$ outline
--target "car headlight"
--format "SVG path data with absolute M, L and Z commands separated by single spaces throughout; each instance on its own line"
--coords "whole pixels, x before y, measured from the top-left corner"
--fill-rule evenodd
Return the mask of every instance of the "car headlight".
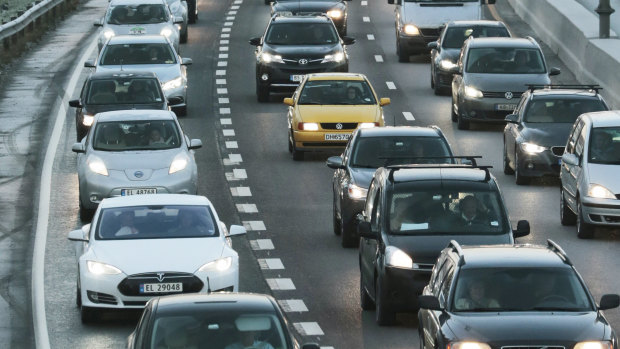
M 284 62 L 281 55 L 274 55 L 269 53 L 263 52 L 262 52 L 260 56 L 261 61 L 265 63 L 284 63 Z
M 319 126 L 318 123 L 309 123 L 301 122 L 298 124 L 298 128 L 299 130 L 308 131 L 317 131 L 319 130 Z
M 522 150 L 527 153 L 533 154 L 540 153 L 546 150 L 548 148 L 532 143 L 525 142 L 520 144 Z
M 177 77 L 177 78 L 170 80 L 162 84 L 162 89 L 165 90 L 170 90 L 178 88 L 182 86 L 183 82 L 183 78 L 181 77 Z
M 94 115 L 90 115 L 87 114 L 83 115 L 82 125 L 89 127 L 93 124 L 94 120 Z
M 476 342 L 455 342 L 448 345 L 448 349 L 491 349 L 491 348 L 488 344 L 484 343 Z
M 186 168 L 188 163 L 188 159 L 184 155 L 182 156 L 177 156 L 172 162 L 169 169 L 169 174 L 172 174 L 182 170 Z
M 410 269 L 413 268 L 413 262 L 410 256 L 401 250 L 393 246 L 387 246 L 385 252 L 386 264 L 390 266 L 402 268 L 406 268 Z
M 336 9 L 328 11 L 327 12 L 327 16 L 333 19 L 340 19 L 343 15 L 343 11 Z
M 330 54 L 326 55 L 322 61 L 320 62 L 323 63 L 334 62 L 338 63 L 343 61 L 345 57 L 344 53 L 342 52 L 336 52 L 338 53 Z
M 612 346 L 610 341 L 585 341 L 583 342 L 578 342 L 574 347 L 574 349 L 611 349 Z
M 99 158 L 94 156 L 89 159 L 88 164 L 89 169 L 93 172 L 102 175 L 107 176 L 109 175 L 106 167 L 104 162 Z
M 442 70 L 444 70 L 448 71 L 454 69 L 458 65 L 453 62 L 447 59 L 442 59 L 439 65 Z
M 466 86 L 464 90 L 466 96 L 472 98 L 482 98 L 483 96 L 482 92 L 479 90 L 475 88 L 470 86 Z
M 172 34 L 174 32 L 169 28 L 163 28 L 160 33 L 160 35 L 164 36 L 169 38 Z
M 411 24 L 406 24 L 403 28 L 403 32 L 408 35 L 419 35 L 420 33 L 419 29 L 415 26 Z
M 103 31 L 103 37 L 104 35 L 105 39 L 109 39 L 114 36 L 115 36 L 115 32 L 114 31 L 110 29 L 107 29 Z
M 204 272 L 212 270 L 222 271 L 226 271 L 227 270 L 232 266 L 233 258 L 231 257 L 224 257 L 208 263 L 199 268 L 199 271 Z
M 367 195 L 368 189 L 366 188 L 361 187 L 354 184 L 349 184 L 348 187 L 348 195 L 350 198 L 359 200 L 360 199 L 365 199 Z
M 368 128 L 373 128 L 379 125 L 377 124 L 379 123 L 369 122 L 359 123 L 359 128 L 363 128 L 361 129 Z
M 595 184 L 590 184 L 588 188 L 587 196 L 595 198 L 608 199 L 616 199 L 616 197 L 610 190 L 605 187 L 601 185 Z
M 122 273 L 123 272 L 119 269 L 111 265 L 99 262 L 91 261 L 87 261 L 86 263 L 89 272 L 96 275 L 114 275 Z

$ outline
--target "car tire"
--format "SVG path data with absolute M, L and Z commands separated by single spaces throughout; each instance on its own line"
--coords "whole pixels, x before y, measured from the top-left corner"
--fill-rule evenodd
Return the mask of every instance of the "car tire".
M 92 219 L 94 215 L 95 210 L 89 209 L 85 207 L 84 206 L 81 201 L 80 199 L 79 202 L 79 212 L 80 220 L 83 222 L 90 222 Z
M 193 1 L 188 1 L 188 22 L 189 24 L 193 24 L 196 22 L 197 18 L 198 17 L 196 12 L 197 0 Z
M 457 116 L 457 128 L 460 130 L 468 130 L 470 127 L 470 123 L 469 121 L 464 119 L 461 115 L 461 113 L 458 113 Z
M 514 170 L 510 167 L 509 161 L 507 155 L 507 150 L 505 140 L 504 138 L 503 153 L 503 170 L 504 174 L 508 175 L 512 175 L 514 174 Z
M 292 156 L 294 161 L 303 161 L 304 157 L 304 152 L 299 150 L 295 147 L 295 141 L 293 137 L 292 139 Z
M 517 185 L 526 185 L 530 183 L 531 179 L 531 177 L 525 176 L 521 174 L 519 162 L 519 152 L 515 150 L 515 161 L 514 165 L 515 181 Z
M 79 274 L 79 267 L 78 270 L 78 275 L 76 285 L 76 304 L 77 308 L 81 308 L 82 304 L 81 295 L 80 281 Z
M 561 194 L 560 203 L 560 214 L 561 224 L 565 226 L 574 225 L 575 225 L 577 218 L 577 217 L 573 211 L 568 206 L 565 199 L 565 195 L 563 190 L 562 188 L 562 184 L 560 184 L 560 196 Z
M 187 114 L 187 105 L 180 107 L 178 107 L 174 108 L 174 111 L 177 116 L 186 116 Z
M 419 349 L 425 349 L 425 344 L 422 327 L 422 323 L 418 317 L 418 321 L 419 325 L 418 327 L 419 345 Z
M 431 89 L 434 89 L 435 87 L 435 82 L 433 69 L 431 67 L 430 80 Z
M 363 285 L 363 277 L 360 272 L 360 305 L 363 311 L 364 310 L 374 310 L 375 308 L 375 303 L 372 299 L 368 294 Z
M 94 308 L 89 307 L 81 306 L 80 310 L 81 316 L 81 322 L 84 324 L 90 324 L 96 322 L 100 319 L 100 311 Z
M 435 83 L 434 86 L 433 91 L 434 89 L 434 94 L 438 96 L 443 95 L 443 90 L 441 86 L 439 84 Z
M 340 235 L 341 233 L 341 224 L 336 214 L 336 205 L 335 200 L 334 198 L 333 207 L 333 230 L 335 235 Z
M 291 140 L 291 136 L 289 136 L 288 141 L 288 149 L 289 153 L 292 153 L 293 151 L 293 144 Z
M 262 86 L 261 84 L 257 83 L 256 91 L 257 93 L 257 101 L 261 103 L 269 102 L 269 96 L 270 96 L 269 92 L 269 88 L 266 86 Z
M 405 49 L 401 47 L 400 42 L 397 38 L 397 45 L 396 49 L 398 58 L 398 62 L 402 63 L 406 63 L 409 62 L 410 53 L 405 50 Z
M 395 312 L 391 309 L 385 306 L 383 299 L 385 298 L 383 294 L 384 291 L 382 290 L 381 281 L 377 279 L 376 290 L 376 298 L 375 296 L 376 311 L 375 315 L 377 324 L 380 326 L 387 326 L 392 325 L 395 321 Z
M 453 99 L 452 98 L 451 111 L 451 121 L 453 122 L 457 122 L 458 120 L 458 116 L 456 112 L 455 111 L 454 106 L 455 104 Z
M 188 30 L 185 31 L 185 32 L 180 35 L 180 43 L 187 43 L 188 39 Z
M 577 215 L 576 219 L 577 233 L 578 238 L 583 239 L 591 239 L 594 234 L 594 226 L 583 221 L 583 217 L 582 206 L 578 197 L 577 202 Z
M 348 227 L 342 219 L 342 213 L 341 215 L 340 225 L 341 229 L 341 234 L 340 234 L 342 239 L 341 244 L 343 248 L 351 248 L 359 246 L 359 238 L 354 230 L 350 227 L 350 223 Z

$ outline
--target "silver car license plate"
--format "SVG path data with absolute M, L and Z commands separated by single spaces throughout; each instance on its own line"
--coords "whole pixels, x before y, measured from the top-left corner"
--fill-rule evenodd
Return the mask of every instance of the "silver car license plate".
M 330 133 L 326 134 L 325 133 L 324 137 L 326 141 L 346 141 L 350 138 L 351 134 L 328 134 Z
M 183 284 L 179 282 L 177 283 L 158 283 L 140 284 L 140 293 L 162 293 L 179 292 L 183 292 Z
M 496 110 L 501 111 L 511 111 L 515 110 L 517 105 L 515 104 L 496 104 L 495 107 Z
M 303 80 L 303 75 L 291 75 L 290 78 L 291 81 L 296 82 L 301 82 L 302 78 Z
M 135 188 L 131 189 L 121 189 L 121 196 L 139 195 L 148 194 L 157 194 L 157 189 L 155 188 Z

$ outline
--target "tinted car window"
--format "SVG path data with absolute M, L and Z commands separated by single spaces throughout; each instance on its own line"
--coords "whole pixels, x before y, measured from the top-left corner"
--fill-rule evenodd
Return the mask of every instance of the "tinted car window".
M 218 236 L 219 233 L 210 208 L 206 206 L 191 206 L 170 205 L 166 206 L 140 206 L 105 209 L 101 212 L 95 239 L 102 240 L 135 239 L 176 238 L 207 237 Z
M 91 80 L 89 84 L 86 99 L 86 104 L 142 104 L 164 102 L 158 86 L 159 82 L 155 79 L 135 78 L 130 78 L 120 77 L 116 78 Z
M 331 23 L 274 23 L 270 25 L 265 37 L 265 42 L 274 45 L 315 45 L 334 44 L 339 42 L 339 37 L 335 29 Z
M 168 14 L 163 4 L 142 4 L 140 5 L 118 5 L 110 8 L 108 14 L 107 23 L 110 24 L 120 25 L 133 24 L 146 24 L 168 22 Z
M 451 159 L 415 159 L 418 157 L 447 156 L 451 155 L 448 147 L 445 141 L 439 137 L 418 137 L 387 136 L 383 137 L 359 137 L 352 152 L 351 167 L 358 167 L 377 168 L 389 164 L 432 163 L 450 163 Z
M 584 113 L 596 111 L 601 111 L 607 109 L 603 102 L 597 99 L 569 99 L 558 97 L 559 98 L 539 99 L 533 100 L 527 107 L 524 114 L 524 121 L 531 123 L 574 123 L 578 116 Z
M 93 148 L 96 150 L 107 151 L 157 150 L 177 148 L 181 145 L 180 134 L 177 125 L 173 120 L 164 120 L 162 121 L 133 121 L 101 122 L 97 123 L 94 132 Z
M 376 104 L 376 100 L 367 81 L 324 80 L 315 80 L 306 82 L 300 95 L 298 104 L 340 105 L 369 105 Z
M 472 73 L 503 74 L 544 74 L 546 71 L 541 52 L 536 49 L 528 49 L 516 48 L 499 47 L 495 48 L 470 48 L 466 65 L 466 72 Z
M 474 37 L 509 37 L 510 35 L 506 28 L 494 26 L 475 26 L 457 27 L 453 26 L 448 28 L 442 42 L 442 47 L 447 48 L 461 48 L 465 40 L 471 36 Z
M 588 160 L 590 163 L 607 164 L 612 164 L 616 165 L 620 164 L 620 127 L 608 127 L 604 128 L 593 128 L 590 135 Z
M 100 60 L 100 65 L 125 65 L 148 64 L 176 64 L 175 54 L 167 43 L 150 43 L 148 44 L 129 44 L 107 45 L 106 46 Z
M 583 285 L 573 270 L 567 267 L 559 268 L 509 268 L 494 267 L 494 268 L 462 269 L 457 278 L 452 302 L 454 311 L 496 311 L 500 309 L 511 311 L 551 310 L 558 311 L 587 311 L 592 310 L 592 305 Z

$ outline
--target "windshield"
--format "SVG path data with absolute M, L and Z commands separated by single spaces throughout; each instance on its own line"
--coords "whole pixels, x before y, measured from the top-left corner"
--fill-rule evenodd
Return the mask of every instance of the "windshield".
M 424 3 L 474 3 L 481 2 L 478 0 L 404 0 L 405 2 Z
M 302 90 L 297 104 L 337 105 L 373 105 L 377 103 L 373 93 L 367 81 L 329 80 L 316 80 L 312 81 L 307 81 Z
M 135 104 L 163 103 L 164 100 L 160 89 L 158 80 L 153 78 L 143 78 L 117 77 L 115 78 L 91 80 L 88 89 L 86 97 L 86 104 L 93 105 Z
M 443 38 L 442 47 L 447 48 L 461 48 L 466 39 L 471 36 L 476 38 L 479 37 L 509 37 L 510 35 L 506 28 L 494 26 L 450 26 L 447 30 Z
M 592 305 L 584 287 L 574 271 L 568 267 L 542 268 L 495 268 L 462 269 L 458 275 L 455 286 L 452 309 L 456 311 L 487 311 L 491 312 L 504 311 L 587 311 L 592 310 Z
M 558 98 L 540 99 L 536 99 L 529 104 L 524 114 L 524 121 L 530 123 L 568 123 L 573 124 L 579 115 L 589 112 L 607 110 L 603 102 L 598 99 L 594 99 L 576 98 L 570 99 L 559 97 Z
M 98 122 L 95 127 L 93 139 L 93 149 L 103 151 L 113 151 L 160 150 L 176 148 L 180 147 L 181 142 L 179 130 L 176 123 L 172 120 L 155 121 L 150 120 L 146 121 L 126 121 Z
M 108 24 L 118 25 L 141 24 L 150 24 L 166 22 L 169 20 L 167 11 L 163 4 L 142 4 L 140 5 L 123 5 L 111 6 L 108 12 L 107 21 Z
M 603 128 L 600 127 L 591 129 L 589 148 L 589 154 L 588 158 L 590 163 L 607 164 L 620 165 L 620 127 L 607 127 Z
M 456 188 L 452 190 L 443 185 L 413 185 L 409 183 L 395 184 L 390 200 L 389 213 L 390 230 L 392 234 L 401 235 L 454 235 L 465 234 L 486 235 L 503 234 L 508 228 L 501 197 L 497 191 L 460 191 Z
M 473 48 L 469 50 L 467 61 L 466 72 L 473 73 L 502 74 L 544 74 L 546 71 L 541 52 L 537 49 L 527 49 L 503 47 L 495 48 Z
M 269 28 L 265 37 L 265 42 L 272 45 L 321 45 L 334 44 L 339 42 L 339 37 L 332 23 L 304 23 L 298 22 L 296 23 L 273 23 Z
M 167 205 L 165 206 L 140 206 L 104 209 L 101 213 L 96 234 L 97 240 L 141 239 L 182 238 L 209 237 L 218 236 L 219 233 L 209 206 L 193 206 Z
M 218 310 L 228 308 L 222 301 L 222 304 L 215 304 L 204 311 L 180 311 L 176 313 L 166 310 L 163 315 L 158 316 L 153 322 L 152 330 L 147 338 L 145 348 L 200 348 L 205 343 L 209 343 L 208 348 L 214 349 L 237 348 L 258 348 L 262 349 L 271 348 L 287 349 L 291 348 L 285 338 L 285 331 L 278 317 L 272 313 L 263 313 L 233 310 Z
M 447 144 L 441 137 L 397 136 L 384 136 L 380 137 L 359 137 L 351 153 L 351 167 L 377 168 L 388 165 L 419 163 L 450 163 L 451 159 L 442 159 L 422 158 L 424 157 L 441 156 L 452 156 Z
M 165 43 L 150 43 L 146 44 L 124 44 L 106 45 L 99 64 L 103 66 L 112 65 L 129 65 L 152 64 L 176 64 L 175 54 L 169 44 Z

